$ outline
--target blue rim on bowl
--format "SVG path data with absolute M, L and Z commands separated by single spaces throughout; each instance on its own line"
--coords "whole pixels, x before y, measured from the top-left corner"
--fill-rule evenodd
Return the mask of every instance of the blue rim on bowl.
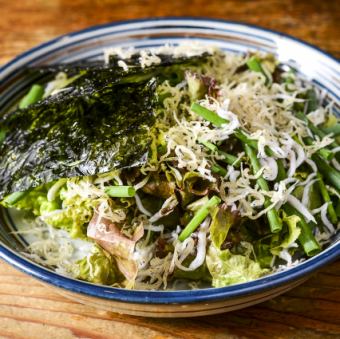
M 308 69 L 314 70 L 311 76 L 317 85 L 327 89 L 333 99 L 339 103 L 339 64 L 336 59 L 318 48 L 288 35 L 251 25 L 228 21 L 202 18 L 174 17 L 133 20 L 119 22 L 96 26 L 62 36 L 40 45 L 20 55 L 0 68 L 0 90 L 2 94 L 0 107 L 3 109 L 13 103 L 13 97 L 29 85 L 27 81 L 18 87 L 18 75 L 23 67 L 29 64 L 37 65 L 41 62 L 60 61 L 69 61 L 78 58 L 77 49 L 78 44 L 90 43 L 88 49 L 84 49 L 81 58 L 97 58 L 102 47 L 101 40 L 115 37 L 115 42 L 108 40 L 107 43 L 121 44 L 123 46 L 134 45 L 138 43 L 140 47 L 160 45 L 167 41 L 173 43 L 190 39 L 199 40 L 200 42 L 222 44 L 224 49 L 242 51 L 233 39 L 240 36 L 244 45 L 243 50 L 260 47 L 263 51 L 279 52 L 284 54 L 284 61 L 290 61 L 290 54 L 292 50 L 298 48 L 293 54 L 298 63 L 303 60 L 306 52 L 318 67 L 313 66 L 309 61 L 301 72 L 308 76 Z M 69 291 L 110 300 L 141 304 L 187 304 L 201 302 L 211 302 L 228 299 L 233 299 L 255 294 L 291 283 L 307 276 L 319 268 L 340 256 L 340 242 L 335 240 L 333 244 L 316 256 L 307 260 L 292 268 L 246 283 L 220 288 L 212 288 L 196 290 L 174 291 L 144 291 L 128 290 L 92 284 L 63 276 L 30 261 L 6 245 L 0 243 L 0 257 L 18 269 L 38 279 Z M 59 55 L 59 59 L 54 57 L 55 53 Z M 157 38 L 151 35 L 156 32 Z M 314 68 L 322 68 L 316 72 Z

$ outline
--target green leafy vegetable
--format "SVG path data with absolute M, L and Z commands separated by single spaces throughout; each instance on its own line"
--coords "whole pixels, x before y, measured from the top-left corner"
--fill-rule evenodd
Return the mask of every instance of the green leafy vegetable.
M 219 127 L 225 124 L 229 122 L 227 120 L 222 118 L 214 112 L 196 103 L 193 103 L 190 109 L 194 112 L 208 121 Z
M 160 175 L 154 174 L 149 179 L 147 183 L 143 186 L 142 191 L 155 197 L 166 199 L 173 195 L 175 190 L 176 186 L 171 176 L 166 177 L 166 175 L 158 176 Z
M 36 84 L 34 85 L 33 85 L 27 95 L 23 97 L 19 104 L 19 108 L 23 109 L 37 102 L 41 99 L 42 99 L 44 93 L 44 89 L 43 86 Z
M 217 206 L 221 201 L 220 197 L 214 196 L 211 199 L 196 212 L 194 216 L 181 233 L 180 232 L 179 239 L 181 241 L 183 241 L 191 235 L 203 221 L 208 215 L 213 207 Z
M 69 232 L 72 238 L 82 238 L 86 237 L 86 233 L 87 225 L 90 221 L 96 208 L 100 202 L 100 198 L 97 199 L 93 198 L 86 198 L 77 194 L 67 194 L 67 188 L 62 188 L 59 193 L 59 199 L 61 200 L 63 208 L 53 213 L 48 214 L 44 216 L 44 221 L 53 227 L 63 229 Z M 74 178 L 69 180 L 71 180 L 75 183 L 79 183 L 87 179 L 80 179 Z
M 209 191 L 209 189 L 211 186 L 211 182 L 202 178 L 197 172 L 191 171 L 187 171 L 183 177 L 181 185 L 183 189 L 187 191 L 196 195 L 202 196 L 206 195 Z
M 257 57 L 253 56 L 247 61 L 247 65 L 249 69 L 255 72 L 263 72 L 262 69 L 260 60 Z
M 110 186 L 106 188 L 105 191 L 109 196 L 114 197 L 132 197 L 134 196 L 136 192 L 133 186 Z
M 248 68 L 252 71 L 256 72 L 261 73 L 265 76 L 266 82 L 266 84 L 270 84 L 271 83 L 271 79 L 269 78 L 267 74 L 264 70 L 262 66 L 261 61 L 258 57 L 254 56 L 253 56 L 248 59 L 247 64 Z
M 187 81 L 189 94 L 192 101 L 195 101 L 203 98 L 207 91 L 207 89 L 201 77 L 194 73 L 191 73 L 187 72 L 186 75 L 186 79 Z
M 259 264 L 248 257 L 243 255 L 233 254 L 228 250 L 221 251 L 212 245 L 209 248 L 206 260 L 208 268 L 212 277 L 212 286 L 217 287 L 222 287 L 234 284 L 247 282 L 259 278 L 270 271 L 266 269 L 262 269 Z
M 84 258 L 77 262 L 78 267 L 77 278 L 83 280 L 94 283 L 100 284 L 111 285 L 115 283 L 119 280 L 119 274 L 116 265 L 111 256 L 107 254 L 104 250 L 96 246 L 91 256 Z
M 40 216 L 53 211 L 60 208 L 60 204 L 56 201 L 48 201 L 47 196 L 48 189 L 50 188 L 51 184 L 43 185 L 29 191 L 23 192 L 15 192 L 8 196 L 3 199 L 2 203 L 5 207 L 9 207 L 32 212 L 36 216 Z
M 210 227 L 210 233 L 211 239 L 213 243 L 216 248 L 220 249 L 222 245 L 226 239 L 228 232 L 230 228 L 235 222 L 237 218 L 237 213 L 233 213 L 230 209 L 224 205 L 215 208 L 212 214 L 212 221 Z
M 300 222 L 300 217 L 296 215 L 286 216 L 286 214 L 283 218 L 283 222 L 287 225 L 288 231 L 284 239 L 280 245 L 276 247 L 272 248 L 271 252 L 275 255 L 278 255 L 282 249 L 286 249 L 287 248 L 293 243 L 297 240 L 301 233 L 301 229 L 298 226 L 299 220 Z
M 320 246 L 316 240 L 312 232 L 312 229 L 309 224 L 307 224 L 302 215 L 292 206 L 288 204 L 284 204 L 284 209 L 288 215 L 294 215 L 298 217 L 300 219 L 297 224 L 301 231 L 299 235 L 298 240 L 303 248 L 305 252 L 308 256 L 312 256 L 316 254 L 320 251 Z M 297 220 L 293 218 L 294 222 Z
M 269 244 L 262 241 L 262 239 L 254 243 L 254 251 L 256 255 L 257 262 L 259 263 L 262 268 L 270 268 L 272 264 L 273 260 L 273 255 L 271 251 L 272 246 Z

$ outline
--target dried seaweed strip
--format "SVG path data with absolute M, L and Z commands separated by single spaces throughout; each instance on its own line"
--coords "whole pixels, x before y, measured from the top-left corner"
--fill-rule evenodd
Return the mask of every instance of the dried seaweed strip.
M 72 97 L 61 93 L 45 100 L 24 110 L 19 110 L 13 113 L 5 120 L 1 122 L 1 128 L 6 130 L 6 137 L 0 149 L 0 197 L 12 192 L 25 190 L 62 177 L 86 176 L 106 172 L 116 168 L 130 167 L 142 164 L 146 159 L 149 142 L 149 130 L 155 121 L 154 112 L 154 93 L 156 84 L 155 79 L 145 83 L 111 86 L 98 91 L 94 89 L 89 95 L 74 89 Z

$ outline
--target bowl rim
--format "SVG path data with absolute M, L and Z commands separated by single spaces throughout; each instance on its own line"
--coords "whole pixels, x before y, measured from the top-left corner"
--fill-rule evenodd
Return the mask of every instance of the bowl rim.
M 21 271 L 50 284 L 68 291 L 114 301 L 143 304 L 174 304 L 212 302 L 225 299 L 233 299 L 259 293 L 285 285 L 297 280 L 302 279 L 326 264 L 340 257 L 340 242 L 338 241 L 319 254 L 287 270 L 275 273 L 250 282 L 218 288 L 209 288 L 196 290 L 162 291 L 129 290 L 94 284 L 64 276 L 30 261 L 3 244 L 0 244 L 0 257 L 13 266 Z M 290 40 L 311 48 L 319 52 L 339 65 L 338 59 L 314 45 L 288 34 L 244 22 L 202 17 L 178 16 L 165 16 L 126 20 L 122 20 L 88 27 L 84 29 L 66 33 L 23 52 L 0 67 L 0 74 L 21 59 L 45 47 L 53 44 L 67 37 L 72 37 L 105 28 L 117 26 L 123 26 L 132 23 L 154 22 L 179 21 L 198 21 L 229 24 L 233 26 L 242 26 L 260 32 L 269 33 L 275 37 L 284 37 Z

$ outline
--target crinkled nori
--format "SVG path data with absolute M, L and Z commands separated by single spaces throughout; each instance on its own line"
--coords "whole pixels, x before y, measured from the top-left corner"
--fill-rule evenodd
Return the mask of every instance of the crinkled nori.
M 154 94 L 156 83 L 154 79 L 147 82 L 125 85 L 120 84 L 102 89 L 98 91 L 91 89 L 90 93 L 76 88 L 72 90 L 72 95 L 59 94 L 23 110 L 17 110 L 1 122 L 1 128 L 6 130 L 6 137 L 0 149 L 0 197 L 12 192 L 25 190 L 62 177 L 87 176 L 105 172 L 117 168 L 136 166 L 144 162 L 147 155 L 149 140 L 148 131 L 155 121 L 154 110 Z
M 64 71 L 70 75 L 82 75 L 72 83 L 70 87 L 31 106 L 4 115 L 0 121 L 0 131 L 5 132 L 5 137 L 0 147 L 0 199 L 11 192 L 22 191 L 64 177 L 87 176 L 106 172 L 116 168 L 126 168 L 140 165 L 146 161 L 150 139 L 149 131 L 155 122 L 156 91 L 156 83 L 172 73 L 184 72 L 187 66 L 201 63 L 207 59 L 207 55 L 188 58 L 161 57 L 161 64 L 148 67 L 143 69 L 139 66 L 130 67 L 127 72 L 117 67 L 113 57 L 109 66 L 97 63 L 62 65 L 44 67 L 40 71 L 44 73 Z M 129 65 L 135 64 L 136 60 L 126 60 Z

